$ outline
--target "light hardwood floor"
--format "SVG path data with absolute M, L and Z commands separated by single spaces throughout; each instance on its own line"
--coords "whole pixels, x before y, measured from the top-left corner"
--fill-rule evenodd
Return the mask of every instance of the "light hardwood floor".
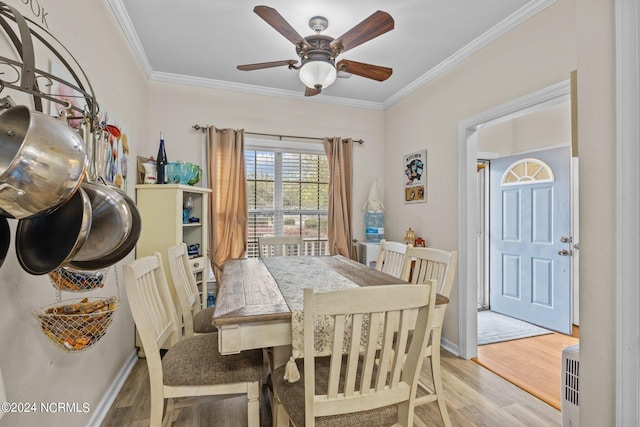
M 549 427 L 561 425 L 561 416 L 559 411 L 472 361 L 464 360 L 442 351 L 442 375 L 449 413 L 453 425 L 463 427 L 472 426 L 503 427 Z M 146 363 L 143 359 L 138 360 L 102 424 L 103 427 L 138 427 L 149 426 L 149 387 Z M 237 427 L 246 426 L 246 402 L 243 396 L 197 404 L 183 409 L 173 427 Z M 436 404 L 432 403 L 416 408 L 416 416 L 430 427 L 439 427 L 443 425 Z M 262 425 L 268 427 L 272 426 L 270 410 L 265 398 L 262 407 Z M 427 380 L 430 376 L 427 372 L 425 363 L 422 374 Z
M 479 346 L 476 362 L 487 368 L 558 409 L 561 407 L 561 386 L 562 352 L 564 347 L 579 344 L 579 329 L 575 326 L 572 336 L 555 333 L 539 336 Z

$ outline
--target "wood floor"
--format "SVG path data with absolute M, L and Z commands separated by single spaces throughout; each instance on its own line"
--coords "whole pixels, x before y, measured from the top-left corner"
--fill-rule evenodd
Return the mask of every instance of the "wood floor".
M 464 360 L 443 351 L 442 360 L 443 380 L 449 413 L 453 425 L 463 427 L 477 426 L 498 427 L 549 427 L 561 425 L 561 416 L 559 411 L 472 361 Z M 137 361 L 134 367 L 103 422 L 102 427 L 141 427 L 149 425 L 149 382 L 145 360 L 141 359 Z M 237 427 L 246 426 L 246 400 L 242 396 L 225 399 L 208 401 L 182 409 L 173 427 Z M 430 427 L 443 427 L 435 402 L 421 407 L 416 408 L 416 416 Z M 271 427 L 271 413 L 265 398 L 262 407 L 262 426 Z M 422 374 L 428 382 L 429 376 L 424 365 Z
M 561 383 L 562 351 L 564 347 L 579 344 L 579 330 L 575 327 L 572 336 L 564 335 L 557 333 L 479 346 L 478 351 L 478 357 L 473 360 L 497 374 L 558 409 L 561 407 Z

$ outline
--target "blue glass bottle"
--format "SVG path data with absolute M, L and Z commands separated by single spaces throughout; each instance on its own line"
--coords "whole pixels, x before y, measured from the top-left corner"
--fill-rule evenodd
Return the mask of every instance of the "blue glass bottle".
M 207 303 L 207 307 L 210 307 L 215 305 L 215 300 L 214 293 L 212 292 L 208 292 Z

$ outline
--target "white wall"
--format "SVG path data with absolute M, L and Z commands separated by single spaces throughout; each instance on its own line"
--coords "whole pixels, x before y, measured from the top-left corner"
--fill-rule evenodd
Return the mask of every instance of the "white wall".
M 563 103 L 526 114 L 513 120 L 514 126 L 513 143 L 514 141 L 513 153 L 517 153 L 529 151 L 547 147 L 570 144 L 571 140 L 571 109 L 570 100 Z
M 459 121 L 525 95 L 568 79 L 570 71 L 576 68 L 575 0 L 559 0 L 541 12 L 497 40 L 445 74 L 385 111 L 385 155 L 389 160 L 385 166 L 385 204 L 387 208 L 387 235 L 392 239 L 402 239 L 402 233 L 409 225 L 426 238 L 428 246 L 457 251 L 458 233 L 458 155 L 457 142 Z M 422 149 L 428 149 L 428 201 L 424 204 L 404 205 L 402 197 L 402 184 L 399 163 L 400 156 Z M 443 328 L 443 337 L 454 344 L 458 344 L 458 286 L 463 286 L 455 283 Z
M 6 414 L 0 421 L 0 426 L 27 427 L 38 425 L 59 426 L 84 426 L 115 377 L 133 351 L 134 335 L 133 321 L 126 303 L 121 265 L 117 267 L 123 301 L 108 332 L 102 340 L 86 351 L 74 354 L 61 351 L 43 335 L 31 314 L 34 309 L 57 302 L 55 292 L 47 276 L 32 276 L 23 271 L 16 260 L 13 243 L 16 220 L 11 220 L 12 240 L 8 255 L 0 271 L 0 364 L 6 388 L 7 399 L 12 402 L 40 402 L 89 403 L 90 413 L 58 414 Z M 112 118 L 116 118 L 128 136 L 131 159 L 135 159 L 138 142 L 146 139 L 146 80 L 121 31 L 106 1 L 57 0 L 11 0 L 6 3 L 13 6 L 25 16 L 40 23 L 44 13 L 49 30 L 75 57 L 87 74 L 102 109 L 109 111 Z M 116 295 L 115 275 L 111 270 L 105 288 L 81 296 Z M 48 56 L 40 51 L 36 60 L 36 67 L 49 71 Z M 1 37 L 0 56 L 18 59 L 6 46 L 5 37 Z M 19 103 L 29 102 L 17 92 L 5 89 L 1 96 L 9 94 Z M 77 298 L 78 295 L 64 292 L 62 299 Z M 135 170 L 135 161 L 129 161 L 129 170 Z M 33 11 L 40 14 L 40 18 L 36 17 Z M 130 195 L 134 194 L 130 185 Z
M 201 164 L 201 133 L 192 129 L 193 124 L 214 125 L 219 128 L 242 128 L 250 132 L 316 137 L 339 136 L 365 140 L 364 145 L 354 144 L 353 207 L 353 234 L 355 239 L 364 240 L 364 213 L 361 209 L 366 200 L 370 186 L 377 177 L 380 189 L 384 183 L 383 111 L 339 106 L 307 100 L 298 100 L 168 83 L 149 82 L 148 123 L 149 136 L 139 151 L 145 156 L 156 155 L 160 131 L 164 132 L 168 161 L 183 160 Z
M 485 152 L 494 153 L 498 157 L 504 157 L 514 153 L 514 120 L 508 120 L 506 121 L 480 128 L 477 132 L 477 136 L 478 152 Z
M 478 129 L 478 151 L 496 153 L 501 157 L 543 148 L 569 144 L 571 140 L 571 109 L 570 100 L 556 105 L 533 111 L 515 118 L 486 126 Z
M 615 37 L 614 0 L 579 0 L 577 4 L 578 41 L 577 45 L 578 77 L 578 144 L 580 167 L 580 318 L 581 407 L 580 426 L 615 426 L 615 401 L 616 296 L 616 172 Z

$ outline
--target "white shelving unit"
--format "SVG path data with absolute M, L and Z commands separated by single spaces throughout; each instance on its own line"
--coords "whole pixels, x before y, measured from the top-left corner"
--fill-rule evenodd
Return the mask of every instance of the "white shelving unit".
M 203 306 L 206 306 L 207 288 L 207 280 L 209 276 L 209 264 L 206 255 L 208 251 L 208 210 L 210 189 L 178 184 L 144 184 L 136 186 L 136 202 L 142 218 L 142 232 L 136 247 L 136 258 L 150 255 L 157 250 L 162 254 L 164 270 L 171 285 L 171 276 L 169 272 L 166 251 L 168 247 L 184 242 L 188 246 L 199 245 L 198 254 L 190 257 L 192 269 L 200 290 Z M 183 202 L 188 195 L 192 198 L 194 205 L 189 216 L 199 218 L 199 222 L 183 223 Z

